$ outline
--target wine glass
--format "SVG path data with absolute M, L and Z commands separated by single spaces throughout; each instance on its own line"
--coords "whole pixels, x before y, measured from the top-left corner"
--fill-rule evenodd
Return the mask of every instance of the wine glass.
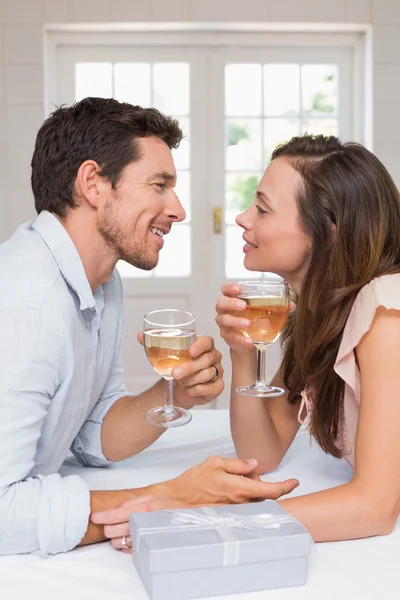
M 196 338 L 195 327 L 195 318 L 190 312 L 173 309 L 164 309 L 147 313 L 144 318 L 144 346 L 147 358 L 157 373 L 165 379 L 165 390 L 164 405 L 149 410 L 146 414 L 147 421 L 156 426 L 165 428 L 181 426 L 190 422 L 192 415 L 188 410 L 174 405 L 172 369 L 190 360 L 189 348 Z
M 282 395 L 286 392 L 281 388 L 268 385 L 266 378 L 266 348 L 278 339 L 284 328 L 288 317 L 290 301 L 290 294 L 287 282 L 270 276 L 260 280 L 238 281 L 241 291 L 237 298 L 245 300 L 248 306 L 245 310 L 235 312 L 235 316 L 250 319 L 250 326 L 246 328 L 241 328 L 241 332 L 247 337 L 253 340 L 257 354 L 257 366 L 256 381 L 254 385 L 237 388 L 236 392 L 240 395 L 244 395 L 260 397 L 273 397 Z

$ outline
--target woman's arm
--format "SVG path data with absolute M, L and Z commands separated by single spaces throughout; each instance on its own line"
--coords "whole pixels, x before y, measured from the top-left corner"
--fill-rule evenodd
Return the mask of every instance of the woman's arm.
M 255 397 L 247 398 L 236 393 L 236 388 L 254 383 L 256 368 L 255 348 L 252 352 L 247 355 L 238 355 L 231 349 L 232 370 L 231 405 L 230 411 L 231 431 L 237 454 L 240 458 L 253 457 L 258 460 L 257 474 L 261 474 L 277 468 L 290 446 L 300 426 L 297 418 L 299 405 L 290 405 L 287 400 L 287 393 L 280 397 L 264 398 Z M 278 372 L 272 380 L 272 384 L 284 388 L 283 382 Z
M 361 398 L 355 450 L 356 463 L 354 477 L 350 483 L 325 491 L 281 501 L 280 504 L 308 529 L 315 541 L 342 540 L 388 534 L 392 531 L 400 511 L 400 312 L 380 307 L 377 311 L 371 328 L 363 337 L 356 350 L 361 379 Z
M 231 408 L 230 414 L 232 436 L 238 456 L 244 459 L 251 457 L 257 459 L 258 464 L 256 473 L 259 475 L 277 468 L 293 440 L 299 428 L 299 424 L 297 418 L 298 406 L 289 405 L 286 394 L 276 398 L 263 399 L 255 397 L 247 398 L 236 394 L 236 387 L 254 383 L 256 371 L 256 356 L 253 342 L 241 333 L 242 328 L 250 325 L 249 319 L 240 319 L 240 311 L 246 308 L 246 303 L 237 297 L 240 292 L 240 287 L 236 284 L 224 284 L 221 289 L 223 295 L 218 298 L 216 307 L 217 313 L 216 321 L 220 329 L 221 336 L 231 349 L 232 371 Z M 280 387 L 284 387 L 279 374 L 271 382 Z

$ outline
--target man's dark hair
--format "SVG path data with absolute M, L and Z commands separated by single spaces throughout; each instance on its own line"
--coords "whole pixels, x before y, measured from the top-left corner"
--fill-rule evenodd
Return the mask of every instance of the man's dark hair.
M 77 207 L 73 192 L 76 176 L 80 165 L 87 160 L 96 161 L 101 169 L 102 176 L 109 180 L 114 190 L 124 168 L 130 163 L 140 158 L 139 138 L 155 136 L 164 141 L 170 149 L 178 147 L 183 136 L 178 121 L 162 114 L 154 108 L 144 108 L 115 100 L 89 97 L 84 99 L 70 107 L 63 106 L 54 111 L 39 130 L 31 163 L 32 170 L 31 181 L 37 213 L 47 210 L 62 218 L 66 216 L 67 209 Z

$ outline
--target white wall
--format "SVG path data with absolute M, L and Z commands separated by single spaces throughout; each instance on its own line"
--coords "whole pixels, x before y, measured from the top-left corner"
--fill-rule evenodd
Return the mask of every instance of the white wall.
M 400 147 L 398 141 L 400 130 L 400 119 L 397 108 L 400 101 L 400 0 L 154 0 L 0 0 L 0 240 L 8 237 L 18 223 L 34 216 L 32 196 L 30 190 L 30 161 L 36 131 L 44 119 L 43 98 L 43 64 L 42 60 L 43 28 L 44 23 L 170 21 L 214 21 L 372 23 L 374 36 L 373 58 L 374 68 L 374 150 L 386 165 L 400 187 Z

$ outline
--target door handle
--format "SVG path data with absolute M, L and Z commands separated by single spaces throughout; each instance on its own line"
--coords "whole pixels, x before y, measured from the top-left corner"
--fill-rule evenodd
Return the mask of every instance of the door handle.
M 222 232 L 223 216 L 223 208 L 220 206 L 216 206 L 214 207 L 213 208 L 213 230 L 214 234 L 221 234 Z

